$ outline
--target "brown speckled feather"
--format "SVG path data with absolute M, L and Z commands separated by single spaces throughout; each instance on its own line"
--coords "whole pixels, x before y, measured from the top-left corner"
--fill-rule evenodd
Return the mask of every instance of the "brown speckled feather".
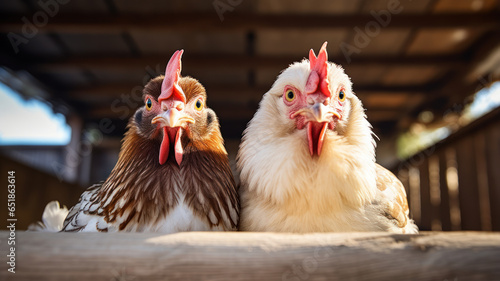
M 214 226 L 223 223 L 226 230 L 237 229 L 239 213 L 239 202 L 236 190 L 232 188 L 235 184 L 232 178 L 229 163 L 224 160 L 224 155 L 210 155 L 210 152 L 198 150 L 188 154 L 189 160 L 196 164 L 185 167 L 186 176 L 185 181 L 191 188 L 186 191 L 186 201 L 195 211 L 200 216 L 206 216 L 207 220 Z
M 380 203 L 385 216 L 393 221 L 400 228 L 404 228 L 407 226 L 409 218 L 409 210 L 404 187 L 398 178 L 394 174 L 378 164 L 376 164 L 377 182 L 377 187 L 385 200 Z

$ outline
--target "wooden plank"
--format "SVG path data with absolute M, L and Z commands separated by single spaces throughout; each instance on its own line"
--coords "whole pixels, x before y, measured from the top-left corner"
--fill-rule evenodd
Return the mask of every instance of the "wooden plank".
M 434 231 L 442 231 L 441 214 L 441 199 L 440 180 L 439 157 L 438 155 L 430 155 L 428 159 L 428 166 L 430 194 L 430 200 L 431 206 L 429 211 L 431 216 L 431 229 Z
M 481 229 L 485 231 L 491 231 L 491 213 L 488 182 L 486 154 L 490 153 L 486 149 L 486 142 L 485 135 L 489 128 L 485 128 L 487 129 L 479 132 L 474 135 L 474 144 L 477 179 L 477 187 L 479 199 Z
M 498 0 L 483 0 L 479 2 L 471 1 L 467 1 L 445 0 L 439 0 L 435 5 L 433 11 L 438 13 L 449 12 L 461 12 L 472 11 L 476 12 L 493 10 L 498 4 Z
M 409 209 L 412 210 L 411 202 L 410 183 L 409 171 L 407 167 L 398 167 L 398 169 L 396 170 L 391 171 L 396 175 L 403 185 L 405 189 L 407 200 L 409 207 Z M 414 219 L 413 217 L 413 213 L 410 211 L 410 218 Z
M 0 273 L 1 280 L 12 277 L 16 280 L 185 280 L 416 280 L 500 280 L 500 233 L 427 233 L 416 235 L 397 235 L 385 233 L 322 233 L 299 235 L 295 234 L 218 232 L 190 232 L 168 235 L 148 233 L 40 233 L 16 232 L 16 250 L 17 264 L 15 276 L 4 268 Z M 0 235 L 2 253 L 8 253 L 6 241 L 9 233 L 3 230 Z
M 406 107 L 410 98 L 410 94 L 403 92 L 399 94 L 394 93 L 392 94 L 388 94 L 384 92 L 374 92 L 367 95 L 363 94 L 357 93 L 357 95 L 362 101 L 365 106 L 369 105 L 371 106 L 386 107 Z
M 421 220 L 421 209 L 420 180 L 419 169 L 413 166 L 409 166 L 409 194 L 409 199 L 412 199 L 409 203 L 410 213 L 415 222 L 420 228 Z
M 422 29 L 417 32 L 413 41 L 409 47 L 407 53 L 410 54 L 452 54 L 461 53 L 475 40 L 479 37 L 480 33 L 475 30 L 437 29 Z M 431 44 L 428 42 L 434 42 Z
M 421 0 L 417 1 L 408 1 L 402 2 L 404 7 L 402 13 L 422 13 L 426 12 L 430 1 L 434 2 L 436 0 Z M 364 2 L 361 11 L 364 13 L 369 13 L 373 11 L 380 11 L 386 9 L 391 0 L 372 0 Z
M 430 195 L 429 167 L 428 158 L 424 158 L 418 166 L 420 177 L 420 188 L 421 216 L 421 220 L 418 228 L 424 231 L 432 229 L 432 207 Z
M 388 30 L 382 29 L 380 33 L 376 36 L 372 37 L 370 42 L 369 47 L 362 49 L 362 55 L 384 55 L 388 53 L 395 54 L 400 52 L 409 35 L 410 35 L 410 30 L 402 29 L 390 29 Z M 359 40 L 354 34 L 349 42 L 352 46 L 356 46 L 356 42 L 355 38 Z M 357 60 L 357 56 L 353 57 L 353 61 Z
M 401 66 L 394 66 L 388 69 L 381 81 L 383 85 L 402 85 L 415 83 L 416 84 L 426 84 L 431 82 L 438 77 L 443 73 L 444 69 L 438 66 L 405 66 L 399 65 Z
M 449 198 L 448 187 L 446 178 L 447 166 L 447 161 L 444 149 L 442 149 L 437 153 L 439 160 L 439 181 L 441 198 L 440 207 L 440 217 L 442 230 L 446 230 L 447 231 L 452 230 L 451 226 L 450 211 L 450 203 Z
M 120 55 L 114 54 L 103 55 L 89 55 L 63 59 L 49 60 L 45 59 L 31 60 L 28 66 L 34 70 L 45 71 L 63 71 L 68 69 L 81 68 L 85 68 L 92 69 L 96 68 L 121 70 L 124 68 L 134 68 L 145 69 L 146 66 L 155 66 L 155 71 L 159 68 L 160 72 L 164 72 L 164 67 L 171 53 L 160 55 L 150 55 L 139 57 Z M 218 68 L 244 69 L 251 68 L 276 68 L 279 70 L 285 69 L 291 63 L 302 60 L 305 55 L 304 51 L 299 55 L 288 55 L 284 54 L 251 56 L 230 54 L 224 55 L 217 55 L 187 54 L 182 58 L 183 65 L 183 69 L 213 69 L 215 65 Z M 392 55 L 372 55 L 358 56 L 349 63 L 346 60 L 345 56 L 332 56 L 329 60 L 338 64 L 346 65 L 346 69 L 357 67 L 365 68 L 370 67 L 392 66 L 399 67 L 426 67 L 430 68 L 443 67 L 459 67 L 467 65 L 467 60 L 462 56 L 456 56 L 414 55 L 410 56 Z M 19 64 L 18 68 L 26 68 L 26 65 Z M 313 44 L 305 49 L 313 47 L 316 48 Z M 9 65 L 15 68 L 15 65 Z
M 461 218 L 462 230 L 481 230 L 479 195 L 477 187 L 477 180 L 474 144 L 472 136 L 468 136 L 457 142 L 456 147 L 458 178 L 459 183 L 458 187 L 459 191 L 459 197 Z
M 398 169 L 397 174 L 398 179 L 401 181 L 405 189 L 407 196 L 408 203 L 410 203 L 411 200 L 410 200 L 409 173 L 408 169 L 406 168 L 400 167 L 402 168 Z
M 449 200 L 449 209 L 451 226 L 451 230 L 462 230 L 461 217 L 461 213 L 459 195 L 459 183 L 457 166 L 456 149 L 455 147 L 450 145 L 449 147 L 445 148 L 446 164 L 447 168 L 446 173 L 446 178 Z
M 276 0 L 272 1 L 256 1 L 256 10 L 263 13 L 280 14 L 328 14 L 332 15 L 343 14 L 351 14 L 356 12 L 362 1 L 360 0 L 342 0 L 330 1 L 314 0 L 305 2 L 301 0 Z M 386 4 L 384 8 L 388 8 Z
M 301 29 L 288 29 L 277 28 L 273 29 L 264 29 L 256 30 L 255 35 L 257 39 L 255 42 L 255 51 L 257 54 L 270 55 L 294 55 L 300 58 L 304 57 L 304 51 L 313 48 L 319 48 L 314 46 L 321 46 L 326 40 L 329 44 L 328 53 L 332 58 L 342 56 L 341 49 L 338 47 L 343 43 L 350 30 L 339 28 L 332 29 L 320 28 L 315 29 L 314 32 L 305 32 Z M 304 46 L 305 41 L 308 46 L 309 47 Z
M 491 213 L 492 231 L 500 231 L 500 174 L 499 170 L 500 164 L 500 121 L 497 121 L 496 124 L 492 124 L 489 128 L 487 132 L 486 141 L 486 145 L 488 153 L 486 154 L 487 162 L 488 178 Z
M 85 15 L 59 15 L 48 20 L 50 23 L 37 30 L 41 32 L 88 33 L 104 33 L 121 32 L 129 30 L 145 30 L 202 31 L 218 29 L 223 30 L 252 30 L 272 28 L 292 29 L 343 28 L 352 28 L 356 25 L 363 29 L 366 24 L 375 20 L 371 14 L 361 14 L 351 15 L 341 14 L 333 16 L 316 14 L 302 15 L 293 15 L 293 21 L 289 14 L 280 14 L 228 13 L 223 25 L 215 13 L 171 13 L 159 15 L 93 15 L 91 19 Z M 473 28 L 480 27 L 488 29 L 494 29 L 500 26 L 498 19 L 500 16 L 498 12 L 483 13 L 405 14 L 393 14 L 390 23 L 383 28 L 389 29 L 398 28 L 413 28 L 418 21 L 420 28 Z M 24 15 L 6 15 L 0 18 L 0 31 L 5 33 L 12 32 L 22 32 L 24 22 L 20 20 Z
M 420 225 L 420 216 L 421 218 L 420 209 L 420 200 L 415 200 L 412 196 L 416 197 L 420 195 L 414 191 L 419 188 L 418 186 L 413 188 L 413 191 L 411 185 L 416 183 L 411 183 L 411 177 L 418 177 L 418 174 L 413 176 L 410 174 L 413 169 L 415 171 L 416 168 L 412 167 L 405 166 L 405 167 L 402 166 L 398 168 L 397 174 L 399 179 L 402 183 L 405 188 L 406 194 L 410 212 L 410 218 L 414 220 L 417 225 Z

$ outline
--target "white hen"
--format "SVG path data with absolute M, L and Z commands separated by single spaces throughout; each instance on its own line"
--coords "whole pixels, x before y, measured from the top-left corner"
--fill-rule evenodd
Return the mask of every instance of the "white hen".
M 410 218 L 405 191 L 401 183 L 392 173 L 375 163 L 375 145 L 370 125 L 366 118 L 361 102 L 353 92 L 351 82 L 341 66 L 327 61 L 326 41 L 317 57 L 312 49 L 308 59 L 293 64 L 281 73 L 271 88 L 263 97 L 258 110 L 245 131 L 238 156 L 238 166 L 241 181 L 240 192 L 242 208 L 240 218 L 240 229 L 247 231 L 308 232 L 387 231 L 398 233 L 417 233 L 418 229 Z

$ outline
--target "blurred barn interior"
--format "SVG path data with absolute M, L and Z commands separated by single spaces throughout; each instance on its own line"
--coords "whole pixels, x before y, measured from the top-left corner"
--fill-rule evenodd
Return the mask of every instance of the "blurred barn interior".
M 378 161 L 395 172 L 405 183 L 413 215 L 422 230 L 500 230 L 500 111 L 496 109 L 469 124 L 456 126 L 448 138 L 405 160 L 397 158 L 398 137 L 418 124 L 427 128 L 458 124 L 459 117 L 477 91 L 492 84 L 500 75 L 500 0 L 373 0 L 280 0 L 276 1 L 224 0 L 205 1 L 185 0 L 86 0 L 24 0 L 0 2 L 0 47 L 1 81 L 27 99 L 39 99 L 48 102 L 55 113 L 63 113 L 72 130 L 70 143 L 65 146 L 0 146 L 2 176 L 14 168 L 18 173 L 17 197 L 23 205 L 18 212 L 24 227 L 38 218 L 47 202 L 56 198 L 68 206 L 74 204 L 85 186 L 105 179 L 115 163 L 128 119 L 141 103 L 141 88 L 149 79 L 163 73 L 169 58 L 176 49 L 185 49 L 182 74 L 198 78 L 208 91 L 208 104 L 219 116 L 222 132 L 233 164 L 242 132 L 253 115 L 263 94 L 269 89 L 278 74 L 291 63 L 307 56 L 310 48 L 317 50 L 327 40 L 330 60 L 343 66 L 352 80 L 355 91 L 366 107 L 366 113 L 378 138 Z

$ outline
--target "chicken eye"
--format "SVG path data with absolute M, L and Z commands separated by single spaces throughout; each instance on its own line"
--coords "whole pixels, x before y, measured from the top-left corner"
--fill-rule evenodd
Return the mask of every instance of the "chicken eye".
M 296 97 L 296 96 L 293 90 L 290 89 L 286 91 L 285 96 L 285 97 L 288 102 L 292 102 Z
M 150 98 L 148 98 L 146 102 L 146 108 L 148 111 L 152 109 L 152 102 Z
M 338 95 L 339 101 L 343 102 L 344 101 L 345 101 L 346 96 L 343 90 L 341 90 Z
M 202 110 L 203 106 L 203 103 L 201 99 L 198 99 L 195 104 L 195 109 L 199 111 Z

